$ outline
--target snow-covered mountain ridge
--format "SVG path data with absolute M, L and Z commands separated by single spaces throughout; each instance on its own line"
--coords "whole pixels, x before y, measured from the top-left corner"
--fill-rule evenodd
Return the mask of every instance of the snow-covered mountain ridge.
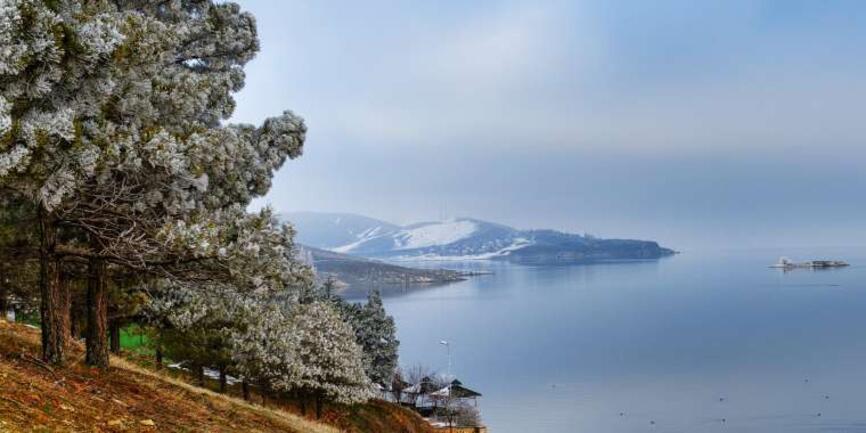
M 283 215 L 283 219 L 295 225 L 299 242 L 319 248 L 347 254 L 392 260 L 468 260 L 477 259 L 506 260 L 525 263 L 558 263 L 609 260 L 654 259 L 675 253 L 653 241 L 602 239 L 550 230 L 519 230 L 504 225 L 468 218 L 460 218 L 437 222 L 423 222 L 401 227 L 391 223 L 363 216 L 348 214 L 303 212 Z

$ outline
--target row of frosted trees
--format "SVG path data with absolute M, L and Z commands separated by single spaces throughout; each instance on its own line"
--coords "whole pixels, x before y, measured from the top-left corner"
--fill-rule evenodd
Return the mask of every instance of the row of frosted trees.
M 268 192 L 273 174 L 287 160 L 301 155 L 306 129 L 302 120 L 289 111 L 256 125 L 226 123 L 236 105 L 232 95 L 244 85 L 244 66 L 259 49 L 254 18 L 234 4 L 207 0 L 4 0 L 0 6 L 0 308 L 11 299 L 37 309 L 42 332 L 43 361 L 60 366 L 66 362 L 69 341 L 84 335 L 87 365 L 107 368 L 110 348 L 119 349 L 119 327 L 136 320 L 156 331 L 156 343 L 174 351 L 170 356 L 232 373 L 266 391 L 296 393 L 349 403 L 366 399 L 372 382 L 397 364 L 392 322 L 374 298 L 369 307 L 352 306 L 320 293 L 310 268 L 297 259 L 291 227 L 280 225 L 268 209 L 252 215 L 245 210 L 251 200 Z M 383 335 L 368 336 L 361 329 L 375 329 Z M 359 323 L 366 320 L 377 322 L 371 327 Z

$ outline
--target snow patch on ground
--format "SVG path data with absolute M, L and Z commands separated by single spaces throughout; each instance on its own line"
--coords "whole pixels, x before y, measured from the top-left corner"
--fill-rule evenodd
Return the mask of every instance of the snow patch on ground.
M 479 228 L 475 222 L 466 220 L 452 220 L 439 223 L 434 223 L 425 225 L 411 229 L 407 229 L 398 234 L 395 239 L 397 249 L 401 250 L 423 248 L 433 246 L 447 245 L 453 243 L 470 236 Z
M 204 367 L 204 375 L 209 378 L 215 380 L 219 381 L 219 372 L 220 371 Z M 183 362 L 179 363 L 169 364 L 167 368 L 187 371 L 190 371 Z M 233 385 L 241 382 L 241 380 L 230 375 L 226 375 L 226 381 L 227 385 Z

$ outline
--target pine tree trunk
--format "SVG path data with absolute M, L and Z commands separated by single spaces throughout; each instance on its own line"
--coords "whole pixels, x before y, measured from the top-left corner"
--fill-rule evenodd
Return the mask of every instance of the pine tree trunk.
M 298 393 L 298 398 L 301 411 L 302 416 L 306 416 L 306 396 L 299 394 Z
M 322 399 L 321 395 L 317 394 L 315 397 L 316 413 L 316 419 L 321 419 L 322 411 Z
M 205 385 L 205 378 L 204 367 L 202 366 L 197 366 L 197 370 L 198 382 L 199 386 L 204 387 Z
M 39 278 L 41 301 L 40 306 L 42 346 L 42 357 L 45 362 L 55 365 L 61 365 L 64 360 L 64 335 L 62 313 L 63 297 L 61 291 L 58 263 L 55 257 L 56 237 L 56 227 L 53 216 L 40 207 L 39 213 L 40 235 L 40 246 L 39 257 L 40 261 Z
M 224 393 L 226 391 L 227 383 L 227 377 L 226 370 L 224 366 L 220 366 L 219 369 L 219 389 L 220 393 Z
M 60 314 L 64 345 L 66 346 L 73 340 L 74 334 L 72 334 L 72 292 L 68 275 L 62 272 L 62 264 L 58 259 L 57 264 L 59 272 L 59 279 L 61 299 L 61 312 Z
M 247 381 L 243 380 L 241 386 L 242 384 L 242 389 L 243 397 L 245 401 L 249 401 L 250 399 L 250 394 L 249 385 Z
M 259 389 L 261 397 L 262 402 L 262 406 L 265 406 L 267 402 L 268 385 L 266 381 L 263 380 L 259 382 Z
M 120 326 L 119 321 L 115 320 L 109 320 L 109 331 L 110 351 L 115 354 L 119 354 L 121 350 L 120 339 Z
M 157 368 L 160 369 L 163 367 L 163 354 L 161 349 L 162 348 L 158 346 L 155 350 L 155 360 Z
M 77 340 L 81 337 L 80 314 L 79 310 L 74 302 L 73 302 L 70 309 L 70 334 L 73 340 Z
M 88 320 L 86 342 L 86 361 L 87 365 L 103 368 L 107 368 L 109 364 L 109 354 L 107 342 L 107 307 L 106 266 L 104 259 L 93 257 L 89 259 L 89 275 L 87 291 Z M 99 248 L 93 247 L 94 254 Z

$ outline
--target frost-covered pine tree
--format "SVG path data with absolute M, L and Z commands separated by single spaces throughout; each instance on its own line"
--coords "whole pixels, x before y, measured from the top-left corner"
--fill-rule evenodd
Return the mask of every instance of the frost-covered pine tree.
M 284 360 L 269 361 L 267 346 L 269 339 L 256 336 L 279 332 L 273 339 L 279 344 L 285 341 L 284 335 L 289 329 L 280 311 L 297 302 L 299 294 L 313 283 L 313 275 L 309 268 L 293 259 L 297 256 L 291 228 L 277 223 L 270 210 L 266 209 L 258 213 L 232 216 L 222 223 L 209 223 L 204 226 L 174 227 L 166 240 L 174 248 L 198 248 L 204 259 L 199 261 L 179 278 L 159 279 L 149 291 L 154 295 L 147 312 L 151 322 L 157 329 L 160 341 L 166 344 L 167 354 L 175 359 L 190 361 L 196 365 L 216 368 L 223 372 L 236 369 L 242 376 L 261 379 L 266 371 L 275 371 Z M 234 345 L 249 337 L 258 344 L 249 349 Z M 274 306 L 280 307 L 275 316 L 266 314 Z M 245 362 L 241 369 L 236 368 L 235 358 Z M 202 239 L 207 239 L 208 246 L 203 250 Z M 201 232 L 211 232 L 203 237 Z
M 44 358 L 52 363 L 62 363 L 62 318 L 58 305 L 62 297 L 58 263 L 67 253 L 90 260 L 91 335 L 88 362 L 98 365 L 107 364 L 107 350 L 100 346 L 105 320 L 105 277 L 111 266 L 142 266 L 179 260 L 177 256 L 164 254 L 155 234 L 165 225 L 176 226 L 191 217 L 207 221 L 214 210 L 246 205 L 252 197 L 267 192 L 273 172 L 287 159 L 300 155 L 305 129 L 301 120 L 289 112 L 266 121 L 261 127 L 222 124 L 235 107 L 232 95 L 243 86 L 243 67 L 258 50 L 254 18 L 232 3 L 218 3 L 208 0 L 178 0 L 166 2 L 131 0 L 58 1 L 8 0 L 0 4 L 0 186 L 6 194 L 14 194 L 31 201 L 38 210 L 39 219 Z M 73 232 L 74 245 L 59 245 L 58 228 Z
M 245 383 L 254 383 L 258 385 L 263 398 L 273 390 L 275 381 L 292 374 L 299 369 L 295 342 L 294 331 L 290 326 L 289 310 L 288 306 L 279 302 L 269 302 L 267 297 L 252 296 L 243 298 L 238 310 L 239 316 L 245 317 L 241 326 L 233 329 L 231 335 L 232 359 L 234 369 Z
M 333 401 L 344 404 L 352 404 L 365 401 L 371 397 L 371 384 L 364 372 L 361 348 L 355 342 L 353 330 L 330 304 L 321 302 L 289 305 L 272 302 L 257 303 L 251 302 L 244 305 L 252 314 L 244 332 L 236 332 L 233 339 L 233 354 L 236 367 L 242 376 L 258 384 L 266 392 L 292 393 L 303 399 L 312 398 L 316 403 L 317 413 L 320 417 L 323 401 Z
M 95 2 L 93 7 L 65 2 L 45 2 L 33 0 L 9 0 L 0 3 L 0 132 L 0 187 L 5 195 L 27 198 L 38 210 L 41 308 L 43 333 L 43 356 L 48 362 L 59 363 L 63 362 L 63 318 L 61 314 L 60 263 L 56 256 L 57 226 L 52 210 L 85 178 L 93 173 L 101 152 L 99 145 L 82 139 L 88 120 L 99 116 L 100 107 L 113 86 L 112 73 L 104 67 L 122 41 L 115 18 L 102 14 Z
M 165 243 L 175 249 L 199 249 L 206 260 L 196 262 L 190 279 L 164 279 L 160 282 L 170 286 L 150 290 L 156 294 L 151 306 L 152 322 L 161 328 L 167 344 L 174 343 L 173 357 L 190 361 L 198 366 L 206 365 L 230 370 L 247 382 L 258 384 L 264 396 L 271 392 L 297 395 L 314 399 L 320 413 L 322 400 L 349 404 L 363 401 L 370 397 L 371 383 L 365 373 L 364 353 L 358 344 L 354 330 L 330 302 L 316 301 L 301 303 L 314 284 L 311 269 L 298 261 L 290 226 L 279 226 L 269 210 L 259 213 L 228 219 L 234 223 L 217 224 L 209 222 L 193 226 L 172 227 L 164 236 Z M 225 267 L 224 278 L 202 281 L 197 273 L 206 272 L 210 263 Z M 210 258 L 214 252 L 209 249 L 216 249 L 217 260 Z M 373 306 L 382 304 L 374 299 Z
M 315 302 L 310 304 L 299 304 L 292 310 L 289 322 L 294 350 L 294 359 L 296 367 L 287 374 L 276 379 L 273 383 L 274 388 L 289 391 L 298 391 L 302 394 L 312 396 L 315 400 L 317 417 L 321 416 L 322 400 L 351 404 L 365 401 L 371 397 L 372 385 L 364 373 L 362 349 L 356 343 L 352 327 L 344 321 L 338 312 L 329 303 Z
M 171 359 L 184 362 L 196 372 L 207 366 L 219 371 L 221 392 L 225 390 L 226 374 L 233 373 L 232 332 L 247 332 L 248 310 L 244 304 L 250 302 L 249 297 L 254 295 L 242 295 L 233 288 L 224 286 L 214 286 L 205 291 L 198 291 L 182 288 L 165 293 L 164 297 L 157 298 L 151 303 L 149 313 L 160 319 L 162 324 L 156 338 L 161 350 Z
M 211 218 L 188 223 L 181 221 L 174 225 L 167 225 L 157 237 L 167 250 L 194 257 L 190 262 L 175 265 L 172 269 L 173 274 L 165 278 L 167 284 L 174 286 L 185 286 L 197 289 L 216 286 L 230 287 L 242 294 L 252 293 L 284 297 L 289 302 L 296 302 L 301 293 L 313 285 L 314 274 L 306 264 L 297 260 L 297 248 L 294 242 L 294 231 L 291 226 L 279 223 L 268 207 L 256 213 L 248 213 L 238 207 L 209 214 Z
M 392 317 L 386 313 L 379 290 L 374 290 L 369 294 L 367 302 L 362 308 L 362 323 L 356 327 L 356 336 L 358 343 L 364 351 L 367 375 L 373 382 L 384 386 L 390 384 L 398 365 L 398 354 L 399 342 L 396 336 L 396 326 Z
M 339 311 L 344 321 L 351 325 L 355 333 L 357 344 L 362 348 L 365 371 L 369 379 L 374 383 L 384 386 L 388 386 L 392 380 L 398 365 L 398 354 L 399 342 L 396 336 L 396 327 L 393 317 L 387 314 L 382 301 L 380 292 L 376 290 L 370 291 L 366 304 L 350 303 L 333 294 L 327 282 L 319 289 L 319 295 L 323 301 L 331 304 Z

